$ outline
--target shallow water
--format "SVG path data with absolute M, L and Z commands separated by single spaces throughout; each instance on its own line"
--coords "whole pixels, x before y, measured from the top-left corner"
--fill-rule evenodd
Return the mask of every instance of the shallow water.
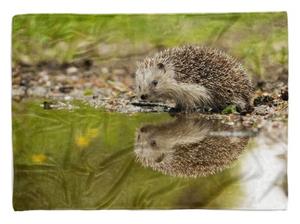
M 210 120 L 203 116 L 193 115 L 182 117 L 173 117 L 166 113 L 142 113 L 132 114 L 110 113 L 90 108 L 82 105 L 73 111 L 63 110 L 44 110 L 36 100 L 13 104 L 14 185 L 14 208 L 18 210 L 39 209 L 89 209 L 190 208 L 231 208 L 254 209 L 282 209 L 286 207 L 287 195 L 286 165 L 287 135 L 286 128 L 274 131 L 270 123 L 262 132 L 254 133 L 245 129 L 224 124 L 217 120 Z

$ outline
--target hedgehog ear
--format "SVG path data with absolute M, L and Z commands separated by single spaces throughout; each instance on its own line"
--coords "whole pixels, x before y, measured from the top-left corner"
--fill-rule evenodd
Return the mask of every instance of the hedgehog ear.
M 157 65 L 158 69 L 164 69 L 164 64 L 162 63 L 158 63 Z
M 163 63 L 158 63 L 157 65 L 158 69 L 165 71 L 163 72 L 165 73 L 166 72 L 165 67 Z

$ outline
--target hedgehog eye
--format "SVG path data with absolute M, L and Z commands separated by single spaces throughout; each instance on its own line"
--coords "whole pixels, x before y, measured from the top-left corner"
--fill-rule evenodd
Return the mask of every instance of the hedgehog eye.
M 150 143 L 151 146 L 153 147 L 157 146 L 157 144 L 155 140 L 152 140 Z
M 164 64 L 162 63 L 158 63 L 157 65 L 158 69 L 164 69 Z
M 141 90 L 141 86 L 138 86 L 139 90 Z
M 157 80 L 153 80 L 152 82 L 153 86 L 157 86 L 158 82 Z
M 147 132 L 147 128 L 145 126 L 140 128 L 140 132 L 145 133 L 143 132 Z

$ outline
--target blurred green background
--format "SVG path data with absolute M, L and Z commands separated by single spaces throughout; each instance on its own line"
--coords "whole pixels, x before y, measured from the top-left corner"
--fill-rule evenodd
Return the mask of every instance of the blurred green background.
M 270 69 L 276 73 L 279 68 L 287 69 L 288 52 L 287 47 L 287 13 L 250 13 L 218 14 L 202 14 L 140 15 L 74 15 L 70 14 L 52 15 L 19 15 L 13 18 L 13 63 L 36 63 L 42 60 L 57 60 L 61 62 L 71 61 L 84 56 L 100 61 L 106 58 L 106 53 L 110 50 L 110 57 L 123 57 L 135 55 L 144 55 L 153 50 L 187 44 L 206 45 L 223 49 L 241 60 L 252 75 L 268 78 L 275 74 L 270 74 Z

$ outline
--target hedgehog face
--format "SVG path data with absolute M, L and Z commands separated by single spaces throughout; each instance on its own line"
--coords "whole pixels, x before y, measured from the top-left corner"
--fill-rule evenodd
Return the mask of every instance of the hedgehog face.
M 164 141 L 163 136 L 156 135 L 155 130 L 150 126 L 144 126 L 137 131 L 136 136 L 135 152 L 137 156 L 140 160 L 144 160 L 153 163 L 160 163 L 166 159 L 172 150 L 172 145 L 171 147 L 169 143 L 168 145 L 168 141 Z
M 194 143 L 193 142 L 197 141 L 201 141 L 207 134 L 208 129 L 205 125 L 201 125 L 193 119 L 180 119 L 175 122 L 168 122 L 161 125 L 146 125 L 140 128 L 136 133 L 136 137 L 135 152 L 139 161 L 140 160 L 146 164 L 157 164 L 172 160 L 172 156 L 174 152 L 176 144 L 177 145 Z
M 167 69 L 163 63 L 158 63 L 154 65 L 140 66 L 136 72 L 136 91 L 138 99 L 150 101 L 154 101 L 163 100 L 168 98 L 166 92 L 168 90 L 168 86 L 171 86 L 175 84 L 174 73 L 171 69 Z

